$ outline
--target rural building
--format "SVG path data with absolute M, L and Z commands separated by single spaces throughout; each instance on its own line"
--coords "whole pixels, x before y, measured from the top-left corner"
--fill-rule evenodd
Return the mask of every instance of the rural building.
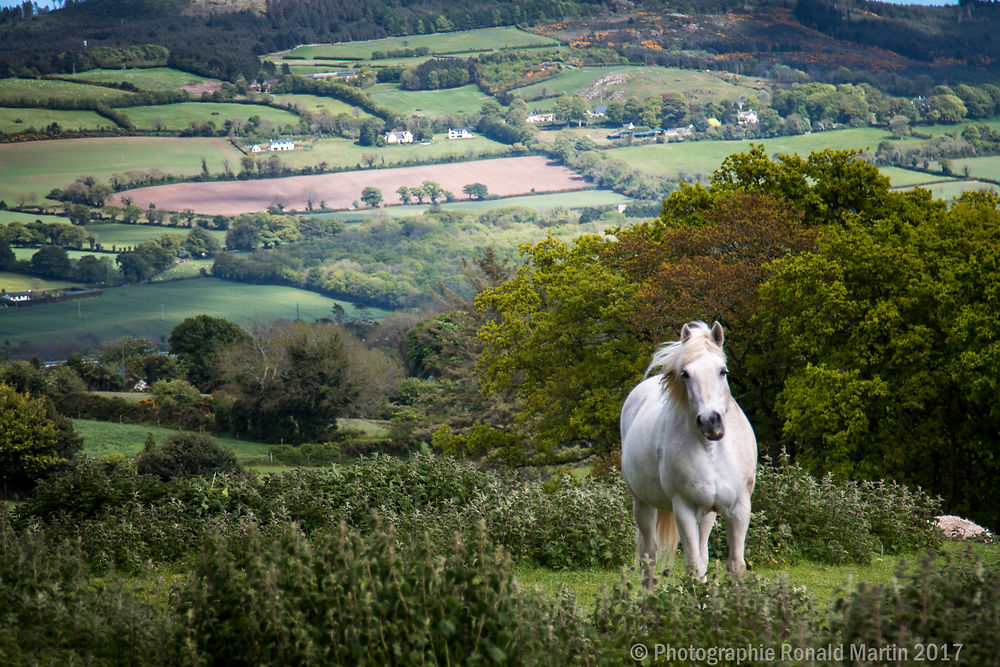
M 276 140 L 271 140 L 269 147 L 269 151 L 276 151 L 295 150 L 295 144 L 293 140 L 289 139 L 280 139 Z
M 534 110 L 527 116 L 526 121 L 529 123 L 550 122 L 554 122 L 554 114 L 550 112 L 545 112 L 537 110 Z
M 407 130 L 403 130 L 399 131 L 393 131 L 385 133 L 385 141 L 389 144 L 396 144 L 413 143 L 414 138 L 411 132 Z
M 737 116 L 737 121 L 739 125 L 754 125 L 758 123 L 758 119 L 757 112 L 752 109 L 744 111 L 745 110 L 739 109 Z
M 357 79 L 358 77 L 358 72 L 354 70 L 343 70 L 345 71 L 329 72 L 311 74 L 305 75 L 309 78 L 318 79 L 323 79 L 332 78 L 338 80 L 344 80 L 342 81 Z
M 649 128 L 641 127 L 637 128 L 629 127 L 624 127 L 621 129 L 613 132 L 607 135 L 607 138 L 613 140 L 625 139 L 631 137 L 639 139 L 644 138 L 651 138 L 665 133 L 663 129 L 659 128 Z
M 605 117 L 607 114 L 607 106 L 605 105 L 595 106 L 595 107 L 587 112 L 590 117 Z
M 685 127 L 678 127 L 667 130 L 663 133 L 665 137 L 681 138 L 693 135 L 694 125 L 690 124 Z
M 448 134 L 448 139 L 462 139 L 471 138 L 475 136 L 466 128 L 459 128 L 455 129 L 449 129 Z
M 33 292 L 29 290 L 22 292 L 5 292 L 0 296 L 5 302 L 14 303 L 22 303 L 30 301 L 33 297 Z

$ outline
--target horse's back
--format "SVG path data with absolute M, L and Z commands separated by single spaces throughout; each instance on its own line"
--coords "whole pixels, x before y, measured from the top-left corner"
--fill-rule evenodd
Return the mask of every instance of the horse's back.
M 665 433 L 666 403 L 659 376 L 654 376 L 644 380 L 631 391 L 623 405 L 621 417 L 622 455 L 622 469 L 625 479 L 636 498 L 651 505 L 666 509 L 669 505 L 669 500 L 664 493 L 659 478 L 661 449 L 663 444 L 660 437 Z

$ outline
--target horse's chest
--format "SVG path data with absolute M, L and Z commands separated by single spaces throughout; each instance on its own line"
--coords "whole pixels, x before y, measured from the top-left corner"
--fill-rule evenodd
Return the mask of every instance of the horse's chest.
M 728 461 L 705 458 L 701 460 L 674 461 L 666 476 L 673 480 L 670 495 L 683 497 L 691 505 L 709 510 L 725 512 L 726 508 L 733 506 L 738 499 L 738 490 L 736 486 L 738 475 L 733 474 Z

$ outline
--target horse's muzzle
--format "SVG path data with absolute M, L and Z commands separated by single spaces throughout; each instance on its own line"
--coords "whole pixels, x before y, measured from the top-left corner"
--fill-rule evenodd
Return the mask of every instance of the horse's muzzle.
M 696 420 L 697 425 L 702 434 L 709 440 L 716 441 L 721 439 L 724 435 L 725 430 L 721 414 L 714 411 L 703 416 L 699 414 Z

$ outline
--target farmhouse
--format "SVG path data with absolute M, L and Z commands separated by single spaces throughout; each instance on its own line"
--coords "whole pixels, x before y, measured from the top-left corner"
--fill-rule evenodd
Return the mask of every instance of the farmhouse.
M 737 114 L 737 121 L 739 125 L 756 125 L 758 122 L 758 116 L 756 111 L 752 109 L 744 111 L 745 110 L 740 109 Z
M 276 140 L 271 140 L 267 147 L 256 144 L 250 147 L 250 152 L 255 153 L 274 151 L 288 151 L 295 150 L 295 144 L 293 140 L 289 139 L 278 139 Z
M 6 303 L 24 303 L 30 301 L 33 297 L 33 292 L 29 289 L 28 291 L 18 292 L 4 292 L 0 296 Z
M 545 112 L 537 110 L 534 110 L 527 116 L 526 121 L 529 123 L 550 122 L 554 122 L 554 114 L 550 112 Z
M 606 117 L 607 113 L 607 105 L 600 105 L 594 107 L 587 112 L 588 116 L 598 118 Z
M 475 136 L 466 128 L 460 128 L 456 129 L 449 129 L 448 134 L 448 140 L 457 139 L 462 139 L 471 138 Z
M 311 74 L 305 75 L 309 78 L 318 79 L 324 79 L 331 78 L 344 81 L 356 79 L 358 78 L 358 72 L 354 70 L 343 70 L 345 71 L 329 72 Z
M 403 130 L 399 131 L 395 131 L 387 132 L 384 136 L 387 144 L 396 144 L 413 143 L 414 138 L 411 132 L 407 130 Z

